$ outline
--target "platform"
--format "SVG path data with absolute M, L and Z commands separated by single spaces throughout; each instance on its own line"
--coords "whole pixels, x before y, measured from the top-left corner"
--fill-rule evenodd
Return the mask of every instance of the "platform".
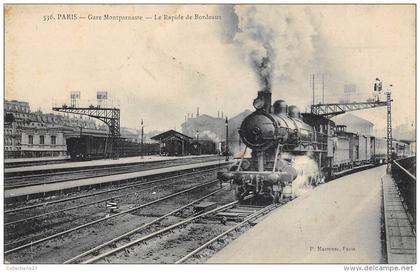
M 4 190 L 4 199 L 10 198 L 42 194 L 52 192 L 81 187 L 115 182 L 125 180 L 133 180 L 150 176 L 163 174 L 191 169 L 197 169 L 212 166 L 225 166 L 233 161 L 214 161 L 210 162 L 206 162 L 161 168 L 141 171 L 130 173 L 120 174 L 75 180 L 48 184 L 23 187 L 15 189 Z
M 68 156 L 57 156 L 55 157 L 41 157 L 35 158 L 37 157 L 27 158 L 6 158 L 4 161 L 5 164 L 16 163 L 26 163 L 44 161 L 60 161 L 70 159 L 70 157 Z
M 385 175 L 382 179 L 384 198 L 383 197 L 384 205 L 384 214 L 386 234 L 387 257 L 388 263 L 392 264 L 405 263 L 416 263 L 416 238 L 407 213 L 404 208 L 401 197 L 394 181 L 390 175 Z
M 79 169 L 95 167 L 113 165 L 111 166 L 120 165 L 124 165 L 131 164 L 152 162 L 159 161 L 180 160 L 190 158 L 210 157 L 216 155 L 202 155 L 198 156 L 169 157 L 165 156 L 144 156 L 142 159 L 140 156 L 134 157 L 129 157 L 119 158 L 118 160 L 108 159 L 94 160 L 90 161 L 74 162 L 69 162 L 53 164 L 43 165 L 29 166 L 8 168 L 4 169 L 4 174 L 9 174 L 21 172 L 29 172 L 44 171 L 48 170 L 51 171 L 58 170 L 75 169 Z M 222 161 L 224 158 L 221 157 Z
M 381 221 L 382 189 L 381 178 L 385 173 L 386 166 L 380 166 L 337 179 L 308 191 L 299 197 L 274 211 L 253 228 L 246 232 L 208 260 L 209 263 L 334 263 L 338 264 L 347 263 L 382 263 L 386 261 L 381 240 Z

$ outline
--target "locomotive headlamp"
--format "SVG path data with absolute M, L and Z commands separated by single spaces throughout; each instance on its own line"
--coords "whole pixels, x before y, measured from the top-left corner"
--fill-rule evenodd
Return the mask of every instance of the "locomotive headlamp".
M 264 105 L 265 104 L 263 99 L 259 98 L 256 98 L 255 100 L 254 98 L 253 105 L 255 109 L 259 110 L 263 109 Z

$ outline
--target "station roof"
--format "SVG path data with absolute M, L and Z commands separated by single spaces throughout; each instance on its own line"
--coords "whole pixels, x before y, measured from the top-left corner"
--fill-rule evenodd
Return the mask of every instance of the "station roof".
M 170 140 L 174 138 L 175 138 L 179 139 L 183 141 L 187 141 L 192 140 L 192 137 L 190 137 L 186 135 L 171 129 L 172 130 L 169 130 L 160 134 L 151 137 L 151 139 L 159 141 L 163 141 Z

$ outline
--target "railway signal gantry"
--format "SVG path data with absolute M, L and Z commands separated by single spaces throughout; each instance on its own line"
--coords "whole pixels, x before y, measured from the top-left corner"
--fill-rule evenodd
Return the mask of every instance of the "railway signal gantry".
M 335 103 L 319 104 L 311 105 L 311 113 L 313 114 L 325 116 L 326 118 L 330 118 L 350 111 L 354 111 L 373 108 L 382 107 L 387 106 L 387 170 L 389 171 L 391 165 L 392 155 L 392 123 L 391 104 L 393 100 L 391 98 L 391 93 L 387 91 L 387 101 L 374 100 L 365 102 L 355 102 L 339 103 Z
M 98 119 L 105 123 L 109 129 L 109 137 L 111 141 L 111 150 L 109 150 L 110 157 L 117 159 L 119 156 L 119 146 L 118 144 L 120 136 L 120 109 L 116 108 L 103 108 L 98 106 L 96 107 L 92 106 L 88 107 L 76 107 L 64 105 L 61 107 L 53 107 L 53 110 L 59 112 L 83 115 Z

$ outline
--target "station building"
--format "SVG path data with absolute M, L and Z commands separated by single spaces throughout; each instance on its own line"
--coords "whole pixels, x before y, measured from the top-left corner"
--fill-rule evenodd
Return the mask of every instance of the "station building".
M 189 154 L 189 149 L 190 143 L 193 138 L 174 130 L 170 130 L 151 137 L 151 139 L 160 142 L 160 154 L 168 156 L 184 156 Z
M 95 121 L 88 118 L 68 117 L 70 116 L 48 113 L 43 113 L 40 111 L 32 112 L 28 102 L 14 100 L 10 101 L 6 100 L 4 103 L 4 150 L 5 158 L 25 158 L 48 157 L 63 157 L 67 156 L 66 138 L 78 135 L 83 132 L 90 134 L 107 135 L 107 131 L 97 127 Z

